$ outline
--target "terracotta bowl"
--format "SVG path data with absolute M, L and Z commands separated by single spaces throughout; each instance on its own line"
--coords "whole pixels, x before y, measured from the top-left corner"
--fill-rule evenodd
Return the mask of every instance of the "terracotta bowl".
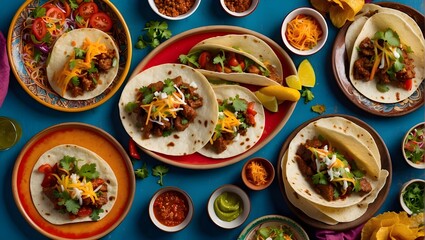
M 226 0 L 220 0 L 220 3 L 225 12 L 232 16 L 237 17 L 244 17 L 249 15 L 254 12 L 259 2 L 259 0 L 252 0 L 251 5 L 246 11 L 240 12 L 236 12 L 231 10 L 226 6 L 225 1 Z
M 268 187 L 272 183 L 275 176 L 275 171 L 274 167 L 272 163 L 266 159 L 257 157 L 258 158 L 253 158 L 247 161 L 244 165 L 241 172 L 241 176 L 243 181 L 247 187 L 253 190 L 262 190 Z M 261 166 L 265 171 L 267 175 L 266 176 L 265 182 L 260 184 L 254 182 L 250 176 L 250 166 L 252 166 L 252 164 L 257 164 Z

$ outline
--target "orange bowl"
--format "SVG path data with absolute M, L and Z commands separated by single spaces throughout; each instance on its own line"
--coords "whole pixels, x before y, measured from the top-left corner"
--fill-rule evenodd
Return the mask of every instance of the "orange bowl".
M 271 162 L 264 158 L 257 157 L 249 160 L 245 163 L 243 167 L 241 172 L 241 176 L 243 181 L 247 187 L 253 190 L 262 190 L 266 188 L 271 185 L 275 176 L 275 172 L 273 164 Z M 261 171 L 264 171 L 265 175 L 265 177 L 264 182 L 256 182 L 256 181 L 252 176 L 251 172 L 253 167 L 257 167 L 256 168 Z

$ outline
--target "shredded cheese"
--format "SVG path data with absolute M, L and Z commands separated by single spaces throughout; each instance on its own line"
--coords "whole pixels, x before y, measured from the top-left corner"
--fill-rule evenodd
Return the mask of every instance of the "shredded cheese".
M 217 125 L 221 126 L 220 131 L 223 132 L 233 133 L 238 130 L 237 129 L 237 128 L 241 123 L 237 118 L 235 114 L 230 111 L 226 109 L 224 111 L 219 113 L 219 117 Z M 217 140 L 220 135 L 221 134 L 214 133 L 210 141 L 211 145 L 215 140 Z
M 87 182 L 85 178 L 81 181 L 78 179 L 80 178 L 78 175 L 74 174 L 69 175 L 69 173 L 65 173 L 60 178 L 56 173 L 52 175 L 57 179 L 57 183 L 56 187 L 58 191 L 63 192 L 68 192 L 71 197 L 78 200 L 81 206 L 83 199 L 89 198 L 93 204 L 98 198 L 96 192 L 100 190 L 101 186 L 97 187 L 94 191 L 92 182 Z
M 249 180 L 255 185 L 259 186 L 267 183 L 267 175 L 268 175 L 266 170 L 262 164 L 255 161 L 251 161 L 247 166 L 247 175 Z
M 168 117 L 169 118 L 176 118 L 178 110 L 179 111 L 184 109 L 179 106 L 186 104 L 184 101 L 184 97 L 182 93 L 174 93 L 171 95 L 166 95 L 168 94 L 163 95 L 162 93 L 154 94 L 154 99 L 151 103 L 147 104 L 142 104 L 140 107 L 146 111 L 148 115 L 145 124 L 146 126 L 148 123 L 148 121 L 153 121 L 159 124 L 163 124 L 161 120 L 169 121 Z
M 322 38 L 322 30 L 316 19 L 315 20 L 312 16 L 300 14 L 298 15 L 292 20 L 287 24 L 287 28 L 285 34 L 286 38 L 291 45 L 297 49 L 302 50 L 308 50 L 312 48 L 317 45 L 318 41 Z

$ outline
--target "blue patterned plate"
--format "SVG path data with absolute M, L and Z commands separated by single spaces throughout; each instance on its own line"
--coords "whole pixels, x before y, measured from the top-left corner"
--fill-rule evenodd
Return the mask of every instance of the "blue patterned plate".
M 304 229 L 297 223 L 291 219 L 280 215 L 267 215 L 256 219 L 247 225 L 243 230 L 239 236 L 237 240 L 257 240 L 256 236 L 257 232 L 260 228 L 269 227 L 281 227 L 286 228 L 292 232 L 292 239 L 297 240 L 309 240 L 308 236 Z
M 28 25 L 27 21 L 31 13 L 36 7 L 51 1 L 43 0 L 27 0 L 18 10 L 13 19 L 8 34 L 8 40 L 7 45 L 9 61 L 13 72 L 17 80 L 24 90 L 33 98 L 40 103 L 53 109 L 66 112 L 78 112 L 88 110 L 98 106 L 107 101 L 119 88 L 124 81 L 130 68 L 132 49 L 130 33 L 123 17 L 114 5 L 109 1 L 104 1 L 96 0 L 94 1 L 98 6 L 100 10 L 108 14 L 111 18 L 113 22 L 113 26 L 110 32 L 114 39 L 120 51 L 120 57 L 119 70 L 117 75 L 110 87 L 98 96 L 91 99 L 77 101 L 64 99 L 51 89 L 48 83 L 45 70 L 45 66 L 35 71 L 30 66 L 29 61 L 24 61 L 25 53 L 23 39 L 28 37 L 25 29 Z

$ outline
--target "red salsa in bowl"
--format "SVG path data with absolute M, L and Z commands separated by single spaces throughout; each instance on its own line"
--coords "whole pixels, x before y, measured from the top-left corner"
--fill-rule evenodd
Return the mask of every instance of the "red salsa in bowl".
M 187 226 L 191 219 L 193 214 L 193 204 L 188 194 L 182 190 L 174 187 L 167 187 L 162 189 L 155 193 L 151 200 L 149 211 L 150 216 L 155 225 L 162 230 L 169 232 L 173 232 L 178 231 L 182 229 Z

